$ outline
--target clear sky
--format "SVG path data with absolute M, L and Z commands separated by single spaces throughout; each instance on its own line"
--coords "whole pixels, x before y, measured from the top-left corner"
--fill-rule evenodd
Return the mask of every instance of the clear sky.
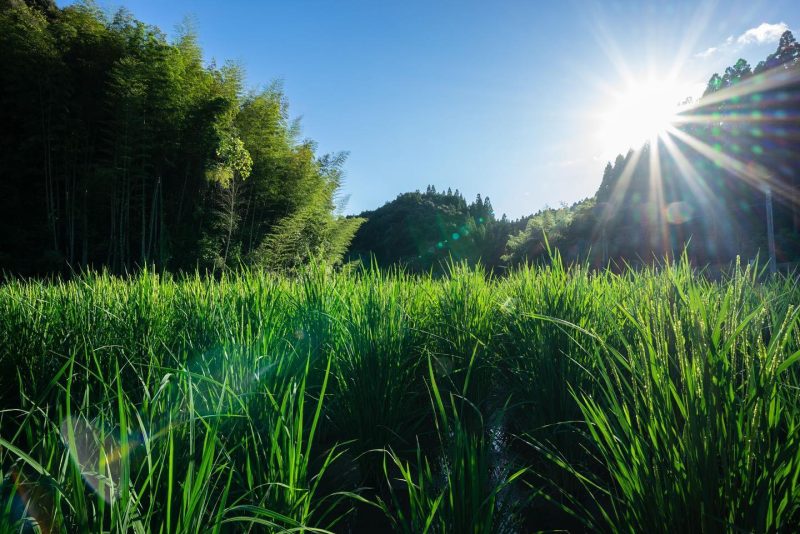
M 624 141 L 604 134 L 604 115 L 630 82 L 669 79 L 687 96 L 696 96 L 713 72 L 719 72 L 742 56 L 754 65 L 775 49 L 780 30 L 800 28 L 800 0 L 729 0 L 698 2 L 671 0 L 623 1 L 590 1 L 296 0 L 278 2 L 181 0 L 98 0 L 99 5 L 112 12 L 123 5 L 138 18 L 171 34 L 187 16 L 192 20 L 207 59 L 239 61 L 246 69 L 248 85 L 253 89 L 281 79 L 294 117 L 302 117 L 303 135 L 316 141 L 320 152 L 349 151 L 344 188 L 348 214 L 376 208 L 400 193 L 435 185 L 437 189 L 458 188 L 469 201 L 478 193 L 490 196 L 496 212 L 514 218 L 563 202 L 571 203 L 595 193 L 607 159 L 627 150 Z

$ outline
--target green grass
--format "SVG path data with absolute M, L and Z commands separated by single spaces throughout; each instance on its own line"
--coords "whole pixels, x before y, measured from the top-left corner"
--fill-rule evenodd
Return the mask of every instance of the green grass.
M 222 279 L 142 273 L 127 280 L 93 272 L 67 282 L 9 282 L 0 288 L 0 531 L 90 532 L 525 532 L 550 529 L 649 532 L 792 531 L 800 526 L 800 291 L 791 278 L 763 279 L 751 269 L 735 268 L 727 278 L 711 282 L 685 263 L 620 274 L 562 266 L 557 254 L 549 267 L 524 267 L 499 279 L 456 264 L 441 278 L 369 270 L 339 273 L 317 266 L 290 278 L 254 272 L 225 275 Z

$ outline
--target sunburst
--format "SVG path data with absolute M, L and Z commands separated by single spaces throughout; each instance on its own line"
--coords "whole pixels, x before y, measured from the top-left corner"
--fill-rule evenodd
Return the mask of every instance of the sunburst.
M 798 118 L 786 112 L 791 103 L 779 101 L 792 96 L 783 89 L 800 85 L 800 69 L 783 65 L 730 84 L 691 103 L 690 85 L 680 83 L 673 74 L 664 79 L 649 78 L 643 81 L 635 80 L 626 66 L 617 70 L 621 73 L 621 89 L 608 92 L 608 80 L 602 84 L 610 96 L 608 109 L 601 115 L 602 125 L 599 129 L 605 157 L 632 149 L 633 153 L 626 160 L 626 166 L 616 182 L 608 203 L 604 207 L 597 233 L 604 232 L 604 225 L 620 206 L 643 155 L 647 158 L 648 198 L 642 200 L 655 211 L 653 219 L 658 225 L 657 234 L 651 237 L 660 243 L 662 252 L 669 252 L 669 225 L 685 223 L 692 215 L 690 205 L 703 206 L 705 221 L 725 227 L 718 219 L 728 211 L 707 185 L 708 168 L 723 170 L 730 189 L 740 182 L 765 192 L 765 199 L 769 204 L 772 194 L 786 204 L 796 204 L 798 195 L 795 187 L 777 176 L 774 170 L 764 166 L 763 147 L 792 142 L 785 126 Z M 666 200 L 665 187 L 671 187 L 663 173 L 665 161 L 680 175 L 680 181 L 688 186 L 688 202 Z M 769 233 L 770 264 L 774 269 L 774 241 Z M 743 222 L 728 219 L 729 225 Z M 771 228 L 770 214 L 765 226 Z M 771 203 L 765 211 L 771 214 Z

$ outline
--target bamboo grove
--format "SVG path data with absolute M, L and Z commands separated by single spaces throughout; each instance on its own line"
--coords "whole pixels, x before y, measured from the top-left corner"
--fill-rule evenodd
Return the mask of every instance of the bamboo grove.
M 79 3 L 59 10 L 51 2 L 0 1 L 0 145 L 10 148 L 0 162 L 1 268 L 23 275 L 73 271 L 104 266 L 118 273 L 149 265 L 172 270 L 197 268 L 214 270 L 237 265 L 293 264 L 311 254 L 338 261 L 360 221 L 342 219 L 333 213 L 345 154 L 316 155 L 314 142 L 302 139 L 298 122 L 290 119 L 286 100 L 277 84 L 255 92 L 245 90 L 243 68 L 233 63 L 206 65 L 192 29 L 187 25 L 171 43 L 159 29 L 140 22 L 123 9 L 110 18 L 92 3 Z

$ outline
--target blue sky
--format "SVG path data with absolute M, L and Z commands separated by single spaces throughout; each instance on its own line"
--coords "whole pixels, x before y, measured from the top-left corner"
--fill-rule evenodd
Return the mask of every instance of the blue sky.
M 294 117 L 302 116 L 303 135 L 316 141 L 320 152 L 349 151 L 343 193 L 349 196 L 346 213 L 376 208 L 400 193 L 433 185 L 439 189 L 458 188 L 469 201 L 478 193 L 490 196 L 496 212 L 514 218 L 563 202 L 571 203 L 595 193 L 607 158 L 628 148 L 598 134 L 602 129 L 600 116 L 629 80 L 660 79 L 672 72 L 674 80 L 689 96 L 700 89 L 711 75 L 744 56 L 753 66 L 775 49 L 780 29 L 800 27 L 800 4 L 797 0 L 649 1 L 394 1 L 296 0 L 280 2 L 180 0 L 98 0 L 98 4 L 111 12 L 124 5 L 138 18 L 171 34 L 187 16 L 192 20 L 207 59 L 239 61 L 246 69 L 248 85 L 253 89 L 281 79 Z

